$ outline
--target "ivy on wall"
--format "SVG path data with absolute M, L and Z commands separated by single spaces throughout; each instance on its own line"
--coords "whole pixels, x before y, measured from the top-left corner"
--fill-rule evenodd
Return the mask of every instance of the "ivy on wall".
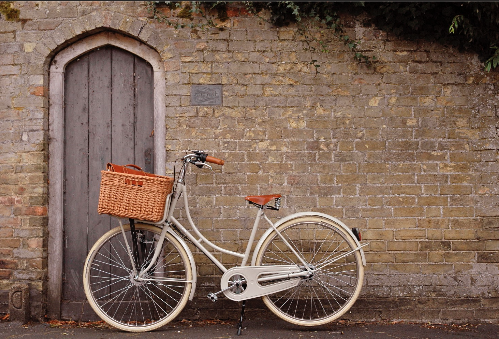
M 300 2 L 283 1 L 279 2 L 270 2 L 264 3 L 244 2 L 248 11 L 258 16 L 258 12 L 265 8 L 270 11 L 270 17 L 269 22 L 278 27 L 287 26 L 293 23 L 297 25 L 298 29 L 298 33 L 304 37 L 309 50 L 327 53 L 330 51 L 329 44 L 327 38 L 332 36 L 342 42 L 352 51 L 355 60 L 366 64 L 369 68 L 376 60 L 376 56 L 368 56 L 359 50 L 360 42 L 354 39 L 346 34 L 344 25 L 340 19 L 338 10 L 342 8 L 330 2 Z M 317 68 L 321 66 L 315 60 L 310 61 Z M 352 8 L 359 5 L 354 3 Z M 316 35 L 317 31 L 321 34 Z
M 365 2 L 364 11 L 369 15 L 372 23 L 381 29 L 403 38 L 411 40 L 421 39 L 455 47 L 460 51 L 469 51 L 477 53 L 480 59 L 484 64 L 485 70 L 489 71 L 499 65 L 499 3 L 495 2 L 430 2 L 408 3 L 399 2 L 375 3 Z
M 347 35 L 340 14 L 355 16 L 363 15 L 364 25 L 372 25 L 393 35 L 409 40 L 425 40 L 455 47 L 460 51 L 469 51 L 477 53 L 487 72 L 499 66 L 499 3 L 495 2 L 346 2 L 300 2 L 288 1 L 266 2 L 228 2 L 224 1 L 212 2 L 197 2 L 155 1 L 147 4 L 155 19 L 177 28 L 186 27 L 216 27 L 223 29 L 221 23 L 228 19 L 227 6 L 240 6 L 260 20 L 265 20 L 278 27 L 295 24 L 311 50 L 316 50 L 326 53 L 330 51 L 327 37 L 339 39 L 352 51 L 355 59 L 370 66 L 376 60 L 375 56 L 365 55 L 360 48 L 360 42 Z M 177 12 L 176 16 L 166 16 L 159 9 L 163 6 Z M 193 14 L 205 20 L 194 22 Z M 266 10 L 269 15 L 261 16 L 262 10 Z M 316 67 L 320 67 L 314 60 L 311 61 Z M 315 33 L 321 32 L 319 39 Z M 217 14 L 213 15 L 214 10 Z
M 352 38 L 345 33 L 344 27 L 334 6 L 323 6 L 327 3 L 315 2 L 303 2 L 297 3 L 289 1 L 271 2 L 253 2 L 249 1 L 239 2 L 227 2 L 223 1 L 213 2 L 202 2 L 156 1 L 147 3 L 149 10 L 157 21 L 165 23 L 175 28 L 202 28 L 212 27 L 223 29 L 223 22 L 228 21 L 227 6 L 238 7 L 258 19 L 266 21 L 277 27 L 281 27 L 296 24 L 298 33 L 304 38 L 308 50 L 326 53 L 330 52 L 329 41 L 331 37 L 338 39 L 344 43 L 353 53 L 355 59 L 370 67 L 377 57 L 364 55 L 359 49 L 360 42 Z M 320 66 L 315 59 L 310 61 L 315 66 L 317 73 Z M 170 12 L 168 16 L 164 14 L 161 8 L 168 8 Z M 270 16 L 261 14 L 263 10 L 267 10 Z M 194 16 L 200 17 L 205 20 L 194 20 Z M 213 16 L 215 10 L 217 14 Z

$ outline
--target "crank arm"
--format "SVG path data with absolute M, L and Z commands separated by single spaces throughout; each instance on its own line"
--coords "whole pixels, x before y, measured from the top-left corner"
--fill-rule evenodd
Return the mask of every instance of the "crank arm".
M 230 281 L 230 286 L 220 291 L 214 293 L 210 293 L 208 294 L 208 298 L 214 302 L 215 302 L 219 299 L 218 298 L 217 296 L 222 293 L 224 293 L 229 290 L 234 288 L 235 286 L 235 284 L 231 282 Z

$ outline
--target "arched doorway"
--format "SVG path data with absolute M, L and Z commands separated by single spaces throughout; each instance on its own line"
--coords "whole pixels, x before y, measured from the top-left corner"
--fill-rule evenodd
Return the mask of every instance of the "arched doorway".
M 81 279 L 84 258 L 95 240 L 112 226 L 108 216 L 99 216 L 96 211 L 101 170 L 109 160 L 118 163 L 136 163 L 158 173 L 164 172 L 164 101 L 158 100 L 157 96 L 164 97 L 164 82 L 164 76 L 157 52 L 134 40 L 116 33 L 106 32 L 81 40 L 58 54 L 53 60 L 50 71 L 50 151 L 49 176 L 50 181 L 49 212 L 49 272 L 48 315 L 53 318 L 65 318 L 91 320 L 94 313 L 86 308 Z

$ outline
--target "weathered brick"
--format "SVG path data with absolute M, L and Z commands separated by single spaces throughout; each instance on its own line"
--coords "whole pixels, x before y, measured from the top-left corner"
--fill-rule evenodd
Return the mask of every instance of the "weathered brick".
M 420 241 L 419 244 L 419 250 L 422 251 L 449 251 L 453 249 L 450 241 Z
M 426 235 L 426 230 L 424 229 L 402 229 L 404 230 L 399 230 L 395 231 L 394 235 L 394 239 L 401 240 L 402 240 L 425 239 Z
M 385 227 L 389 229 L 409 229 L 417 227 L 417 219 L 409 218 L 393 218 L 395 219 L 390 219 L 385 222 Z
M 393 231 L 389 230 L 366 230 L 362 232 L 363 238 L 366 240 L 392 240 L 394 239 L 394 235 Z
M 474 230 L 444 230 L 444 238 L 447 240 L 469 240 L 476 239 L 476 235 Z
M 20 74 L 21 70 L 21 66 L 15 65 L 0 65 L 0 75 L 4 75 L 2 76 L 9 75 L 13 75 Z
M 499 255 L 498 253 L 494 251 L 495 252 L 478 252 L 477 255 L 477 262 L 480 263 L 499 263 Z
M 411 206 L 415 205 L 416 201 L 416 197 L 404 196 L 396 196 L 398 197 L 393 197 L 386 199 L 385 200 L 385 205 L 388 206 Z
M 388 241 L 387 244 L 387 250 L 390 251 L 417 251 L 418 249 L 418 242 L 416 241 Z
M 424 208 L 420 207 L 396 207 L 394 208 L 393 209 L 393 216 L 396 217 L 416 217 L 421 216 L 424 211 Z
M 475 214 L 475 208 L 473 207 L 444 207 L 442 210 L 442 216 L 445 217 L 473 217 Z
M 401 253 L 396 253 L 394 254 L 395 262 L 402 263 L 409 263 L 426 262 L 428 261 L 427 254 L 428 253 L 420 252 L 403 252 Z
M 475 253 L 470 251 L 471 252 L 448 252 L 444 253 L 444 257 L 446 262 L 463 262 L 467 263 L 471 262 L 475 262 L 476 258 L 476 254 Z
M 422 193 L 422 187 L 417 185 L 396 185 L 392 187 L 391 186 L 391 190 L 392 194 L 397 195 L 418 195 Z

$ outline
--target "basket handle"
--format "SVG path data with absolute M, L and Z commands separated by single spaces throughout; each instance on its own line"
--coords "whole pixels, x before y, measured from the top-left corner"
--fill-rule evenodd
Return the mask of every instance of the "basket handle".
M 117 165 L 112 163 L 108 163 L 107 165 L 107 169 L 110 171 L 122 173 L 128 173 L 126 167 L 130 167 L 134 168 L 139 171 L 143 174 L 145 173 L 142 169 L 141 167 L 131 164 L 123 165 L 125 166 Z M 133 169 L 132 172 L 134 171 Z
M 124 167 L 132 167 L 140 171 L 142 171 L 144 170 L 140 167 L 136 165 L 132 164 L 126 164 L 128 165 L 124 165 Z

